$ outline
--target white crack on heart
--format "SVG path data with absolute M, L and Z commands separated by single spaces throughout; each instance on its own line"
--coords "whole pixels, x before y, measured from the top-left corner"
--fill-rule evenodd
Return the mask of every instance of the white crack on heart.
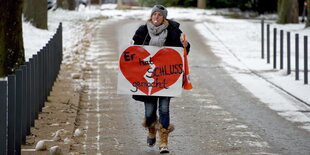
M 153 63 L 149 63 L 150 67 L 144 76 L 144 77 L 148 83 L 153 83 L 155 81 L 154 78 L 149 78 L 152 77 L 153 72 L 156 67 L 157 66 Z M 142 60 L 149 62 L 150 62 L 151 58 L 151 56 L 149 56 L 144 59 Z M 149 87 L 148 90 L 148 95 L 150 95 L 152 91 L 152 88 L 154 87 Z

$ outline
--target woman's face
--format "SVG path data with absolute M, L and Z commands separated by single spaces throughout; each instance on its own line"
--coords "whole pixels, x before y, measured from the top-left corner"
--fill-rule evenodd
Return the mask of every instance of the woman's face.
M 164 17 L 159 11 L 155 11 L 157 12 L 154 12 L 151 18 L 152 18 L 152 22 L 155 26 L 159 26 L 163 23 L 164 19 Z

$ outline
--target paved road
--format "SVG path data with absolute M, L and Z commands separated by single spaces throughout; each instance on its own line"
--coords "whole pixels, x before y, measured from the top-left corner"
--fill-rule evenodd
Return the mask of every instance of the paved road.
M 171 122 L 177 127 L 169 138 L 169 146 L 172 154 L 286 154 L 310 154 L 310 137 L 309 133 L 298 128 L 269 109 L 232 78 L 219 65 L 221 60 L 213 55 L 209 47 L 204 44 L 200 35 L 194 30 L 192 22 L 182 22 L 182 28 L 187 34 L 192 46 L 190 54 L 191 76 L 195 88 L 191 91 L 183 91 L 183 97 L 172 99 L 171 108 Z M 134 101 L 130 95 L 116 95 L 118 63 L 118 51 L 129 43 L 134 31 L 144 21 L 124 20 L 122 21 L 98 21 L 89 47 L 85 56 L 89 69 L 84 72 L 85 86 L 81 99 L 81 103 L 77 126 L 85 131 L 85 136 L 75 140 L 80 142 L 73 145 L 72 152 L 78 152 L 88 154 L 158 154 L 157 146 L 152 148 L 146 147 L 146 135 L 147 131 L 142 128 L 141 123 L 143 118 L 144 108 L 142 103 Z

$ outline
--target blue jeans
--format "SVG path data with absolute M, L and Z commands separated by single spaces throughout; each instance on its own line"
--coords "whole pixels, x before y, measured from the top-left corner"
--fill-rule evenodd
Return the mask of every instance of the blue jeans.
M 160 123 L 163 127 L 164 128 L 168 129 L 170 122 L 169 106 L 170 100 L 172 98 L 168 97 L 158 97 L 158 99 L 151 101 L 147 102 L 144 102 L 145 108 L 145 113 L 146 125 L 149 126 L 154 122 L 156 121 L 157 104 L 157 100 L 159 101 L 159 121 Z

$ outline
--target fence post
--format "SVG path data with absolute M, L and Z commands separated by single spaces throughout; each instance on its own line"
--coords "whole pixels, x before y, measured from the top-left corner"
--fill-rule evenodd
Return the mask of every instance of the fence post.
M 56 60 L 55 61 L 51 61 L 51 74 L 52 72 L 51 77 L 52 75 L 51 84 L 51 88 L 52 88 L 55 78 L 56 70 L 55 72 L 56 67 L 55 69 L 55 64 L 57 59 L 55 58 L 56 50 L 54 49 L 55 45 L 55 42 L 56 38 L 53 38 L 51 44 L 51 50 L 52 48 L 51 54 L 52 60 Z
M 299 80 L 299 34 L 295 34 L 295 80 Z
M 42 58 L 42 48 L 38 53 L 38 82 L 37 80 L 39 87 L 38 86 L 39 91 L 38 89 L 39 103 L 39 111 L 42 112 L 43 105 L 44 99 L 42 98 L 44 98 L 42 94 L 42 90 L 43 86 L 42 81 L 42 68 L 43 64 L 42 61 L 43 63 Z
M 58 39 L 58 43 L 57 48 L 59 55 L 59 61 L 58 64 L 59 62 L 58 71 L 59 71 L 61 67 L 62 57 L 62 23 L 60 23 L 59 28 Z
M 277 29 L 276 28 L 272 29 L 274 30 L 274 42 L 273 57 L 273 68 L 276 69 L 276 64 L 277 54 L 276 50 L 277 52 Z
M 50 83 L 51 79 L 50 81 L 51 76 L 50 72 L 51 74 L 50 68 L 51 70 L 50 66 L 50 62 L 52 62 L 47 58 L 50 58 L 51 57 L 50 52 L 51 54 L 50 44 L 50 40 L 47 45 L 47 51 L 46 55 L 47 53 L 46 57 L 47 55 L 46 61 L 47 59 L 47 71 L 46 69 L 47 75 L 47 85 L 48 83 L 47 87 L 48 85 L 47 90 L 46 94 L 47 92 L 46 96 L 48 97 L 49 96 L 51 84 Z
M 280 30 L 280 69 L 283 69 L 283 30 Z
M 290 32 L 287 32 L 287 75 L 291 74 L 291 51 L 290 53 L 291 49 L 290 42 L 291 44 L 290 36 Z
M 44 73 L 45 77 L 45 100 L 47 100 L 49 86 L 48 79 L 48 57 L 49 47 L 47 43 L 46 48 L 46 50 L 44 55 L 45 65 L 45 70 L 44 68 L 45 75 Z
M 34 104 L 35 108 L 34 106 L 35 114 L 35 119 L 38 119 L 39 111 L 39 99 L 38 84 L 38 59 L 37 55 L 33 55 L 34 73 L 33 71 L 34 79 L 33 77 L 34 81 L 34 91 L 33 89 L 34 94 L 37 94 L 35 95 L 34 96 Z
M 27 75 L 26 82 L 26 88 L 27 98 L 26 107 L 28 107 L 24 110 L 26 110 L 27 126 L 26 128 L 27 130 L 27 135 L 30 135 L 31 131 L 31 124 L 32 126 L 31 121 L 31 88 L 32 90 L 31 85 L 32 81 L 31 80 L 31 65 L 29 61 L 25 63 L 27 70 L 26 68 L 27 72 L 26 70 Z
M 47 63 L 46 59 L 47 47 L 46 45 L 43 49 L 42 55 L 43 59 L 42 57 L 43 65 L 42 64 L 43 69 L 43 83 L 42 81 L 43 85 L 43 93 L 44 101 L 43 106 L 45 106 L 45 102 L 47 99 L 46 95 L 47 85 L 46 79 L 47 77 L 47 73 L 45 72 L 47 72 L 46 68 L 47 70 L 46 66 L 47 64 L 45 63 Z
M 267 24 L 267 62 L 269 65 L 270 61 L 270 26 L 271 25 Z
M 304 84 L 308 84 L 308 44 L 307 46 L 308 42 L 308 37 L 306 36 L 304 36 Z
M 22 121 L 22 144 L 25 144 L 26 140 L 27 132 L 27 114 L 26 116 L 27 112 L 27 93 L 26 95 L 27 91 L 27 69 L 26 65 L 22 65 L 21 68 L 22 70 L 23 80 L 22 84 L 23 82 L 22 88 L 23 86 L 23 98 L 22 111 L 21 115 Z
M 58 68 L 59 72 L 61 68 L 62 56 L 62 25 L 60 22 L 60 28 L 58 36 L 58 47 L 57 45 L 58 49 L 57 48 L 59 55 L 59 61 L 58 64 L 59 62 L 58 66 L 59 64 Z
M 35 106 L 34 101 L 35 103 L 34 96 L 35 95 L 34 92 L 34 65 L 33 58 L 30 58 L 29 61 L 30 66 L 29 70 L 30 74 L 30 80 L 29 78 L 30 84 L 30 88 L 32 88 L 28 91 L 30 91 L 30 103 L 29 107 L 30 111 L 28 112 L 30 112 L 30 116 L 28 117 L 30 117 L 31 127 L 34 127 L 35 123 L 34 125 L 35 117 Z
M 262 48 L 261 58 L 264 59 L 264 19 L 262 19 L 261 22 L 261 40 L 262 38 L 261 43 L 261 50 Z
M 53 82 L 52 86 L 53 86 L 55 81 L 57 77 L 57 66 L 56 68 L 57 64 L 57 54 L 56 45 L 57 41 L 56 38 L 57 40 L 56 36 L 54 39 L 53 37 L 53 44 L 52 42 L 53 52 L 53 57 L 55 61 L 53 61 L 53 79 L 52 84 Z
M 16 110 L 15 104 L 16 102 L 15 97 L 16 99 L 15 82 L 15 75 L 9 75 L 8 78 L 8 115 L 8 136 L 7 134 L 8 146 L 7 144 L 8 149 L 6 150 L 8 150 L 7 154 L 15 154 L 15 124 L 16 116 L 15 118 L 16 113 L 15 108 Z
M 16 111 L 15 124 L 15 138 L 16 136 L 15 145 L 15 150 L 17 155 L 21 154 L 22 135 L 22 126 L 21 126 L 23 118 L 21 117 L 23 101 L 23 91 L 22 93 L 23 87 L 22 89 L 23 81 L 23 74 L 21 69 L 17 69 L 15 72 L 16 94 Z
M 7 153 L 7 118 L 7 105 L 8 107 L 7 101 L 7 97 L 8 93 L 7 90 L 7 81 L 0 81 L 0 154 L 6 155 Z

